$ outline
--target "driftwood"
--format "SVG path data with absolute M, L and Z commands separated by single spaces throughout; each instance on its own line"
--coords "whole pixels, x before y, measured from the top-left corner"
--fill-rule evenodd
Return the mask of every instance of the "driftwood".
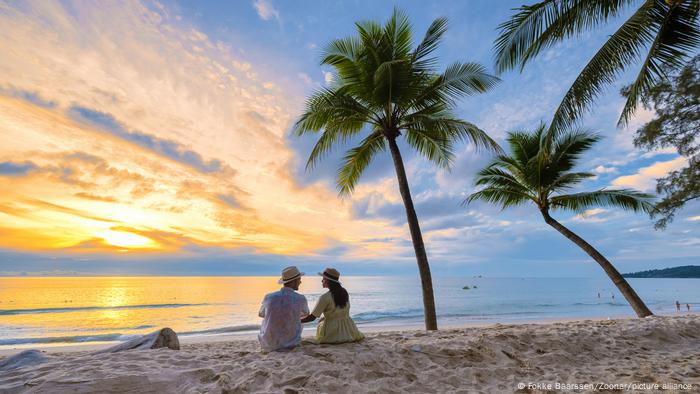
M 42 352 L 38 350 L 26 350 L 0 361 L 0 371 L 4 370 L 8 370 L 30 366 L 40 364 L 48 360 L 46 356 Z
M 176 333 L 171 328 L 164 328 L 162 329 L 133 339 L 106 349 L 95 352 L 95 354 L 104 353 L 112 353 L 136 349 L 148 349 L 167 348 L 175 350 L 180 350 L 180 344 Z M 40 350 L 26 350 L 4 359 L 0 359 L 0 371 L 9 370 L 40 364 L 49 360 Z
M 166 327 L 162 329 L 111 347 L 100 351 L 97 353 L 113 353 L 128 350 L 141 349 L 145 349 L 168 348 L 174 350 L 180 350 L 180 344 L 176 333 L 171 329 Z

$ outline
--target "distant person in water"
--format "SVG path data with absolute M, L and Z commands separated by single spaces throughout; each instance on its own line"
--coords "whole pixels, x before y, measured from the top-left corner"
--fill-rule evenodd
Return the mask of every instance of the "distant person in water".
M 681 306 L 679 302 L 680 301 L 676 301 L 676 307 L 677 311 L 680 311 Z
M 348 292 L 342 286 L 339 280 L 340 274 L 335 268 L 326 268 L 323 273 L 318 273 L 323 277 L 322 282 L 322 286 L 330 290 L 322 295 L 319 299 L 313 311 L 307 316 L 300 320 L 303 323 L 311 322 L 323 316 L 317 327 L 316 339 L 318 343 L 336 343 L 356 342 L 361 340 L 365 337 L 357 328 L 355 324 L 349 315 L 350 307 Z
M 599 299 L 600 298 L 601 298 L 600 292 L 599 291 L 597 295 Z
M 301 277 L 305 274 L 299 271 L 297 267 L 291 266 L 284 269 L 278 283 L 283 285 L 281 290 L 265 295 L 259 313 L 263 320 L 258 337 L 262 350 L 266 352 L 290 349 L 300 344 L 302 331 L 302 327 L 299 318 L 309 314 L 308 303 L 305 297 L 297 292 L 301 283 Z
M 687 311 L 690 311 L 690 306 L 688 302 L 686 305 Z

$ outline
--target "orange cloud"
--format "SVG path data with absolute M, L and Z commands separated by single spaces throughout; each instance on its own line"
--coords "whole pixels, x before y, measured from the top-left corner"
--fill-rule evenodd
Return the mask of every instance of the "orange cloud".
M 0 213 L 2 236 L 0 247 L 33 250 L 68 249 L 77 251 L 136 252 L 180 251 L 188 244 L 229 248 L 246 248 L 261 252 L 310 255 L 336 244 L 349 245 L 348 253 L 358 257 L 381 256 L 393 252 L 391 243 L 365 243 L 366 235 L 380 233 L 389 238 L 408 238 L 406 229 L 381 220 L 354 220 L 350 213 L 351 201 L 340 201 L 332 185 L 318 184 L 301 188 L 287 170 L 295 157 L 284 138 L 304 98 L 280 81 L 262 76 L 257 66 L 161 9 L 155 10 L 135 1 L 116 4 L 82 4 L 68 12 L 60 2 L 36 2 L 30 7 L 2 9 L 0 24 L 3 34 L 0 52 L 14 54 L 0 59 L 0 162 L 25 164 L 15 176 L 0 176 Z M 357 196 L 379 191 L 389 202 L 397 199 L 391 184 L 383 181 L 374 192 L 372 184 L 359 187 Z

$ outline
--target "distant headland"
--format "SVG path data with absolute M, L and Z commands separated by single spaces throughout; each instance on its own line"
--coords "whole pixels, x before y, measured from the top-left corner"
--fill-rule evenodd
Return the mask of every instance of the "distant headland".
M 700 266 L 694 266 L 690 265 L 688 266 L 682 266 L 663 269 L 658 269 L 629 273 L 622 274 L 623 277 L 632 278 L 700 278 Z

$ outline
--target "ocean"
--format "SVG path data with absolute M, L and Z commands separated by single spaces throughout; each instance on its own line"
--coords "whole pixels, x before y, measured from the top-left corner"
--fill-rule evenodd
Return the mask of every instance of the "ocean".
M 265 294 L 279 288 L 276 277 L 1 277 L 0 282 L 0 348 L 43 346 L 66 344 L 122 341 L 166 326 L 174 329 L 180 336 L 209 335 L 256 332 L 260 321 L 257 315 L 260 302 Z M 433 278 L 439 323 L 445 325 L 522 322 L 539 320 L 581 318 L 634 317 L 633 311 L 607 278 L 533 278 L 440 277 Z M 423 321 L 420 283 L 417 277 L 357 277 L 343 277 L 343 284 L 350 293 L 351 314 L 359 328 L 379 326 L 421 326 Z M 700 311 L 700 279 L 629 279 L 631 284 L 655 314 L 675 314 L 675 301 L 681 302 L 685 313 L 685 303 L 691 304 L 691 311 Z M 299 290 L 307 297 L 311 309 L 323 291 L 319 276 L 305 276 Z

